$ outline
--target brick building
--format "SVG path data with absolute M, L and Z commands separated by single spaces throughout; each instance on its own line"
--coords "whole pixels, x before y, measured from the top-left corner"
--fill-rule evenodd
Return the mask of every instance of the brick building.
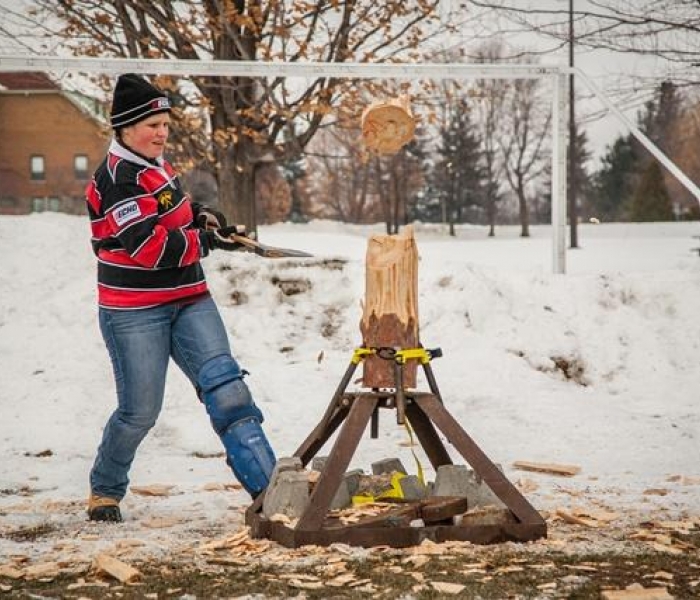
M 104 156 L 108 142 L 108 132 L 104 109 L 94 99 L 62 89 L 44 73 L 0 73 L 0 214 L 24 214 L 46 210 L 78 214 L 85 212 L 84 190 L 95 169 Z

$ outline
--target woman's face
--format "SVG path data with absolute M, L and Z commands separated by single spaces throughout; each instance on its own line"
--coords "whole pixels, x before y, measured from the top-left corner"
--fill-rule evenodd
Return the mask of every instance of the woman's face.
M 169 113 L 160 113 L 149 117 L 130 126 L 124 127 L 121 132 L 122 141 L 130 148 L 145 157 L 151 159 L 157 158 L 163 154 L 169 133 L 170 119 Z

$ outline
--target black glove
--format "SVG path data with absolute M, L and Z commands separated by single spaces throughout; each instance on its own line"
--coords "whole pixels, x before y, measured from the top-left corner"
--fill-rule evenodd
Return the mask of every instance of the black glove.
M 234 225 L 226 227 L 202 231 L 200 235 L 208 250 L 221 249 L 229 251 L 234 251 L 245 247 L 245 244 L 230 239 L 231 235 L 246 236 L 245 226 L 241 225 Z
M 201 207 L 197 213 L 196 218 L 196 224 L 198 228 L 206 230 L 224 228 L 228 225 L 225 216 L 220 212 L 207 207 Z

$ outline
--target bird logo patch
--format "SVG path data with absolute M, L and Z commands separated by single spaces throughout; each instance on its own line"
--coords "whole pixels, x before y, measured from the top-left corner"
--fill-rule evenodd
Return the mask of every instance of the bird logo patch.
M 172 191 L 162 191 L 157 197 L 159 204 L 165 209 L 171 208 L 173 204 L 172 201 Z

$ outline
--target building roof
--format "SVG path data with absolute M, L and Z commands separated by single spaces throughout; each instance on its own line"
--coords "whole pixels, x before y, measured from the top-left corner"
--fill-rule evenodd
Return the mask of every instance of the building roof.
M 0 89 L 17 91 L 60 90 L 59 86 L 54 82 L 44 72 L 0 72 Z

